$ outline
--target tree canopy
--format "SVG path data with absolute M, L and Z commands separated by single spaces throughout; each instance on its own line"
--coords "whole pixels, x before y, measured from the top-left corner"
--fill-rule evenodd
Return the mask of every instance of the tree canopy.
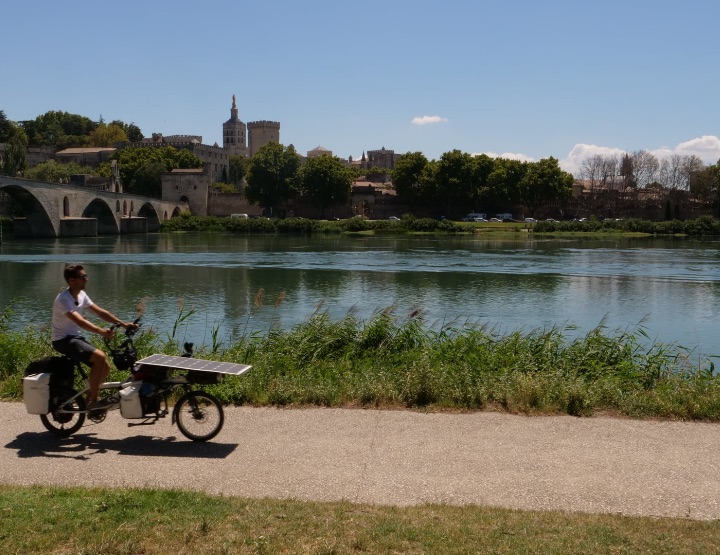
M 103 122 L 90 133 L 89 138 L 89 145 L 96 147 L 113 147 L 118 143 L 127 142 L 129 139 L 122 126 L 112 123 L 107 125 Z
M 549 201 L 567 198 L 572 190 L 573 176 L 561 170 L 555 158 L 544 159 L 537 162 L 525 162 L 512 159 L 492 158 L 484 154 L 474 156 L 456 149 L 443 154 L 439 160 L 428 161 L 421 152 L 409 152 L 398 157 L 392 174 L 393 184 L 398 195 L 414 209 L 422 208 L 437 215 L 452 215 L 467 210 L 502 211 L 522 203 L 532 212 L 540 205 Z
M 83 166 L 74 162 L 63 163 L 59 163 L 54 160 L 49 160 L 25 171 L 25 177 L 42 181 L 57 182 L 62 179 L 69 179 L 72 175 L 79 174 L 95 174 L 93 168 L 87 166 Z
M 27 135 L 29 147 L 50 146 L 58 150 L 74 147 L 112 147 L 115 143 L 127 141 L 134 142 L 142 140 L 143 135 L 139 127 L 133 123 L 127 124 L 120 120 L 115 120 L 106 125 L 101 117 L 98 123 L 87 117 L 62 111 L 49 111 L 31 120 L 20 122 Z
M 304 165 L 300 168 L 298 184 L 299 193 L 313 202 L 318 208 L 320 218 L 324 216 L 325 208 L 346 203 L 351 191 L 351 187 L 354 176 L 354 172 L 337 157 L 331 156 L 320 156 L 308 159 Z
M 179 150 L 171 146 L 160 146 L 158 147 L 129 147 L 116 151 L 111 158 L 117 160 L 121 179 L 126 192 L 159 198 L 162 194 L 161 179 L 161 174 L 176 169 L 184 169 L 203 168 L 204 164 L 198 157 L 186 150 Z M 107 168 L 98 173 L 107 173 Z
M 247 171 L 245 195 L 249 202 L 253 204 L 258 204 L 271 211 L 277 207 L 283 202 L 293 197 L 297 189 L 297 177 L 300 165 L 300 158 L 292 145 L 286 147 L 280 143 L 270 142 L 259 149 L 251 159 Z
M 0 137 L 5 144 L 4 155 L 0 157 L 0 174 L 9 175 L 16 175 L 25 171 L 27 167 L 26 154 L 27 153 L 28 141 L 25 131 L 19 126 L 7 119 L 2 111 L 0 111 Z

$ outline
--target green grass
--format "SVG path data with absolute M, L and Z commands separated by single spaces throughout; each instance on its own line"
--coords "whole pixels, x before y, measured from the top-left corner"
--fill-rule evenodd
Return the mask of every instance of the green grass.
M 196 351 L 198 358 L 252 364 L 253 370 L 241 378 L 231 378 L 208 389 L 227 404 L 294 406 L 417 408 L 436 410 L 501 410 L 513 413 L 589 415 L 600 413 L 622 414 L 633 417 L 720 421 L 720 381 L 710 358 L 700 359 L 681 346 L 651 343 L 642 330 L 609 332 L 602 325 L 583 336 L 570 338 L 562 328 L 500 334 L 480 326 L 468 325 L 448 326 L 439 331 L 429 331 L 415 313 L 400 319 L 388 308 L 364 322 L 350 315 L 337 321 L 320 312 L 287 330 L 274 329 L 265 335 L 248 334 Z M 0 327 L 0 399 L 21 399 L 21 377 L 28 362 L 52 353 L 46 330 L 3 331 Z M 137 336 L 136 346 L 140 357 L 158 352 L 177 354 L 180 348 L 173 339 L 146 330 Z M 177 318 L 187 318 L 193 315 L 182 313 Z M 122 379 L 125 372 L 110 377 Z
M 131 489 L 115 490 L 69 488 L 0 486 L 0 552 L 13 554 L 116 555 L 194 554 L 379 554 L 416 553 L 449 554 L 628 554 L 717 555 L 720 542 L 720 522 L 546 512 L 522 511 L 466 506 L 429 505 L 402 507 L 351 504 L 344 502 L 324 503 L 218 497 L 176 490 Z

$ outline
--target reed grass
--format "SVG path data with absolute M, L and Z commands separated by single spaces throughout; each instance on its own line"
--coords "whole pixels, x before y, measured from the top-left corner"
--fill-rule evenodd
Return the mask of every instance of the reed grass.
M 253 365 L 253 370 L 240 378 L 231 378 L 211 389 L 224 403 L 249 405 L 404 408 L 438 410 L 496 410 L 527 414 L 566 414 L 584 416 L 600 413 L 622 414 L 628 416 L 720 421 L 720 382 L 710 358 L 701 358 L 681 346 L 651 342 L 643 329 L 610 331 L 602 324 L 579 338 L 569 335 L 570 329 L 557 327 L 526 332 L 519 330 L 503 334 L 483 326 L 469 324 L 447 325 L 439 330 L 428 329 L 416 311 L 405 317 L 398 317 L 390 307 L 363 321 L 350 314 L 335 321 L 321 310 L 289 329 L 272 328 L 262 335 L 244 331 L 242 335 L 195 351 L 197 357 Z M 12 316 L 8 309 L 0 320 L 0 399 L 20 399 L 22 373 L 29 362 L 52 353 L 47 329 L 10 332 L 7 323 Z M 162 335 L 149 328 L 135 336 L 139 357 L 158 352 L 176 354 L 180 351 L 175 334 Z M 192 315 L 181 309 L 177 320 L 185 323 Z M 260 290 L 254 309 L 263 310 Z M 276 311 L 283 298 L 278 298 L 269 310 Z

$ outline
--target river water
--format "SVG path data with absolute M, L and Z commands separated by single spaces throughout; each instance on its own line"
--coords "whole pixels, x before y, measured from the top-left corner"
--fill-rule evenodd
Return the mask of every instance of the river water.
M 682 345 L 703 356 L 720 354 L 720 242 L 682 238 L 588 239 L 541 239 L 519 234 L 517 239 L 462 237 L 359 237 L 304 237 L 207 234 L 152 234 L 135 236 L 50 240 L 5 240 L 0 247 L 0 308 L 12 307 L 11 327 L 46 326 L 52 301 L 63 286 L 62 269 L 66 262 L 83 262 L 90 277 L 86 290 L 97 303 L 130 320 L 140 299 L 146 299 L 144 322 L 164 335 L 171 335 L 181 305 L 196 312 L 178 327 L 175 337 L 209 345 L 214 331 L 225 344 L 235 336 L 267 330 L 271 325 L 287 329 L 319 310 L 339 319 L 350 313 L 363 320 L 390 306 L 401 320 L 418 309 L 426 326 L 436 330 L 449 325 L 485 325 L 501 333 L 566 326 L 568 337 L 586 333 L 602 323 L 610 331 L 643 329 L 653 341 Z M 265 291 L 260 304 L 258 291 Z

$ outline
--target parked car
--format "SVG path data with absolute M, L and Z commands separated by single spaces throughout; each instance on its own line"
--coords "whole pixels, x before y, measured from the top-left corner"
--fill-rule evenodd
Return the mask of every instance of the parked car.
M 388 220 L 393 221 L 400 221 L 400 218 L 399 218 L 395 216 L 390 216 L 388 219 Z
M 524 219 L 525 223 L 536 223 L 537 221 L 536 219 L 529 217 Z
M 487 216 L 485 213 L 470 213 L 468 214 L 462 218 L 462 221 L 470 222 L 481 221 L 477 219 L 481 217 L 483 222 Z

